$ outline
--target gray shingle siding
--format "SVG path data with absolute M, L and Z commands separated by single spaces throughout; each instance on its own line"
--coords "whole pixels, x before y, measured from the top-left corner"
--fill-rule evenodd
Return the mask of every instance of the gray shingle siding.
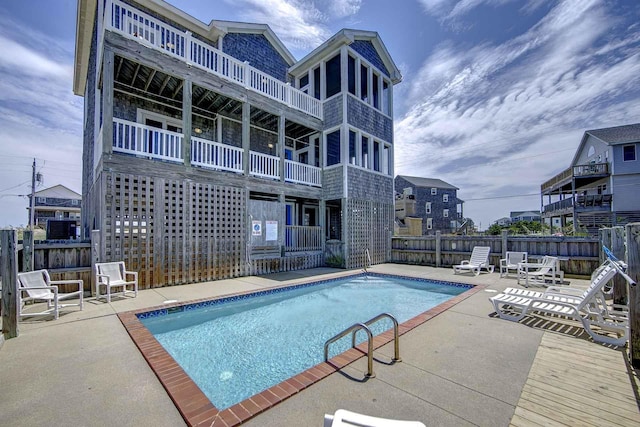
M 335 97 L 324 103 L 324 129 L 329 129 L 333 127 L 337 126 L 341 124 L 343 119 L 343 96 L 342 94 Z
M 457 205 L 463 202 L 457 198 L 457 190 L 437 188 L 437 195 L 431 195 L 431 188 L 418 187 L 401 177 L 396 177 L 395 182 L 395 193 L 402 193 L 405 188 L 412 187 L 416 202 L 416 216 L 423 218 L 423 234 L 434 234 L 438 230 L 444 233 L 449 233 L 453 231 L 450 226 L 450 222 L 457 219 Z M 433 222 L 432 229 L 427 229 L 427 223 L 426 218 L 432 218 Z M 431 201 L 431 214 L 426 214 L 426 203 Z M 449 209 L 449 217 L 445 218 L 443 214 L 444 209 Z M 443 202 L 443 195 L 448 193 L 449 197 L 448 202 Z
M 344 197 L 343 190 L 343 166 L 341 166 L 322 171 L 322 190 L 323 196 L 322 196 L 325 200 L 340 199 Z
M 378 54 L 374 46 L 370 41 L 360 40 L 356 40 L 350 44 L 350 47 L 382 72 L 388 77 L 390 77 L 390 74 L 384 63 Z
M 393 143 L 393 121 L 374 108 L 348 95 L 347 100 L 347 105 L 348 115 L 347 120 L 349 124 L 389 143 Z
M 228 54 L 241 61 L 248 61 L 250 65 L 282 81 L 287 81 L 287 70 L 289 66 L 285 60 L 271 44 L 265 36 L 260 34 L 252 34 L 231 33 L 224 35 L 223 44 L 223 51 Z
M 349 198 L 377 201 L 383 203 L 392 203 L 393 199 L 393 178 L 353 167 L 348 167 L 348 191 Z

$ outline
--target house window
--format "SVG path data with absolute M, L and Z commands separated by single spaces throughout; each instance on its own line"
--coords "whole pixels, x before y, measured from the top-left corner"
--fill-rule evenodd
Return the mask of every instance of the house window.
M 374 141 L 373 147 L 374 151 L 373 156 L 373 169 L 376 171 L 380 172 L 380 142 L 376 141 Z
M 38 203 L 42 203 L 42 204 L 46 203 L 46 198 L 44 197 L 36 197 L 36 202 Z
M 182 120 L 175 118 L 166 116 L 146 110 L 138 109 L 137 114 L 138 123 L 143 123 L 144 125 L 173 132 L 180 133 L 182 132 Z
M 360 165 L 365 168 L 369 168 L 369 152 L 368 148 L 369 144 L 369 138 L 362 136 L 361 141 L 361 147 L 362 157 Z
M 433 228 L 433 219 L 431 218 L 427 218 L 427 223 L 426 221 L 427 226 L 427 230 L 428 228 L 429 230 Z
M 350 130 L 349 133 L 349 163 L 355 165 L 357 165 L 356 141 L 356 134 L 355 132 Z
M 340 92 L 341 88 L 341 66 L 340 55 L 337 55 L 327 61 L 325 65 L 326 69 L 326 93 L 325 98 L 328 98 Z
M 431 188 L 431 195 L 437 195 L 437 188 Z
M 356 63 L 355 59 L 351 56 L 348 56 L 348 90 L 350 94 L 356 95 Z
M 448 218 L 449 216 L 449 209 L 444 209 L 443 212 L 443 216 L 444 218 Z
M 306 74 L 300 78 L 299 83 L 299 88 L 302 92 L 307 93 L 308 93 L 309 85 L 309 76 L 310 75 Z
M 372 84 L 373 104 L 374 108 L 378 109 L 380 108 L 379 101 L 379 77 L 377 74 L 373 73 L 372 80 Z
M 636 153 L 635 144 L 631 145 L 627 145 L 623 146 L 623 161 L 635 161 L 636 159 Z
M 321 98 L 321 93 L 320 86 L 321 88 L 320 73 L 320 67 L 316 67 L 313 71 L 314 96 L 317 100 Z
M 431 202 L 426 202 L 425 205 L 425 210 L 426 214 L 431 214 Z
M 447 194 L 443 194 L 443 202 L 445 202 L 445 203 L 449 201 L 449 195 Z
M 361 65 L 360 74 L 361 72 L 360 87 L 360 96 L 362 101 L 368 102 L 368 69 L 365 65 Z
M 390 100 L 390 88 L 389 83 L 385 80 L 383 80 L 382 104 L 382 111 L 384 114 L 391 115 Z
M 73 206 L 77 206 L 79 202 L 77 199 L 72 199 L 71 201 L 71 205 Z
M 339 164 L 341 156 L 340 153 L 340 146 L 341 142 L 340 135 L 340 130 L 337 130 L 327 135 L 327 152 L 326 165 L 329 166 Z

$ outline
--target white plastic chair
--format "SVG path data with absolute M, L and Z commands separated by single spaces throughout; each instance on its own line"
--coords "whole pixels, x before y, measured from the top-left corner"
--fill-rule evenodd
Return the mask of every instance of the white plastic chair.
M 422 422 L 414 421 L 406 421 L 374 417 L 353 412 L 342 409 L 338 409 L 333 415 L 329 414 L 325 414 L 324 421 L 324 427 L 399 427 L 427 427 Z
M 500 260 L 500 277 L 508 277 L 510 271 L 518 272 L 518 263 L 526 263 L 528 256 L 527 252 L 522 252 L 506 251 L 506 258 Z
M 137 272 L 127 271 L 124 261 L 118 262 L 96 263 L 96 299 L 104 297 L 100 292 L 100 287 L 105 287 L 106 292 L 104 296 L 107 302 L 111 303 L 111 296 L 116 294 L 124 296 L 128 293 L 133 293 L 137 298 L 138 290 L 138 277 Z M 111 288 L 122 288 L 122 291 L 113 293 Z M 133 288 L 130 290 L 126 288 L 131 287 Z
M 494 266 L 489 264 L 490 247 L 482 246 L 475 246 L 473 249 L 469 260 L 464 260 L 458 265 L 453 265 L 454 274 L 465 272 L 472 272 L 477 276 L 483 268 L 492 273 L 494 270 Z
M 70 280 L 52 281 L 46 269 L 29 272 L 18 273 L 17 277 L 18 281 L 18 290 L 17 288 L 19 317 L 41 316 L 54 315 L 54 319 L 58 319 L 60 308 L 72 306 L 79 306 L 81 311 L 83 308 L 83 280 Z M 43 311 L 27 311 L 25 305 L 28 301 L 39 302 L 45 301 L 47 304 L 47 309 Z M 77 291 L 65 293 L 60 293 L 57 286 L 63 284 L 75 284 L 79 287 Z M 60 301 L 66 300 L 78 297 L 78 303 L 73 303 L 61 304 Z

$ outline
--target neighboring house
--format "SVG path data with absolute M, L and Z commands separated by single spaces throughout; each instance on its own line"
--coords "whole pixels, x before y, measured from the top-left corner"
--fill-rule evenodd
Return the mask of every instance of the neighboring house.
M 447 234 L 456 232 L 463 226 L 463 201 L 457 198 L 457 192 L 458 188 L 439 179 L 417 177 L 398 175 L 395 179 L 395 191 L 400 194 L 415 196 L 415 217 L 423 218 L 422 225 L 422 235 L 434 234 L 437 230 Z
M 513 223 L 521 221 L 540 222 L 541 216 L 540 211 L 511 211 L 510 214 L 510 223 Z
M 511 218 L 509 217 L 503 217 L 495 221 L 495 224 L 499 225 L 497 226 L 505 227 L 510 225 L 511 223 Z
M 402 77 L 377 32 L 343 29 L 297 62 L 268 25 L 213 20 L 207 25 L 162 0 L 103 1 L 79 0 L 73 93 L 85 97 L 83 170 L 83 237 L 98 229 L 102 244 L 100 258 L 105 261 L 124 259 L 147 286 L 220 279 L 270 271 L 282 271 L 320 266 L 330 257 L 332 263 L 352 269 L 373 263 L 388 261 L 394 216 L 393 163 L 393 87 Z
M 422 236 L 422 225 L 423 219 L 416 216 L 416 202 L 414 194 L 402 194 L 397 194 L 395 200 L 395 212 L 394 235 L 403 236 Z M 410 188 L 406 189 L 408 193 L 412 189 Z
M 35 192 L 34 211 L 34 224 L 46 230 L 47 224 L 50 220 L 71 220 L 75 221 L 77 226 L 80 227 L 81 217 L 81 203 L 82 199 L 81 195 L 62 185 L 57 185 Z
M 586 131 L 576 152 L 569 168 L 550 179 L 541 185 L 541 204 L 543 208 L 543 218 L 552 220 L 552 224 L 556 224 L 559 217 L 561 226 L 565 226 L 568 220 L 573 221 L 574 231 L 585 231 L 592 235 L 597 235 L 599 228 L 640 221 L 640 198 L 638 194 L 640 183 L 640 123 Z

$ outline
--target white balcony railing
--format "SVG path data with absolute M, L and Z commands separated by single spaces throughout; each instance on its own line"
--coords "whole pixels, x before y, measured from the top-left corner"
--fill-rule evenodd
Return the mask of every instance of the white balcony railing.
M 169 131 L 117 118 L 113 118 L 113 151 L 180 163 L 184 162 L 182 151 L 184 144 L 184 134 Z M 191 136 L 191 164 L 204 168 L 241 173 L 245 172 L 243 162 L 245 153 L 242 148 Z M 252 176 L 280 180 L 280 157 L 265 154 L 249 150 L 249 171 Z M 285 160 L 285 181 L 295 183 L 321 187 L 321 168 L 288 160 Z M 94 164 L 98 165 L 99 157 L 102 153 L 102 129 L 96 137 L 96 145 L 94 153 Z
M 279 167 L 280 163 L 280 158 L 275 156 L 259 153 L 254 151 L 250 151 L 250 162 L 249 171 L 251 175 L 271 179 L 280 179 Z
M 196 137 L 191 137 L 191 164 L 207 168 L 230 171 L 239 173 L 243 173 L 243 149 Z
M 285 181 L 302 184 L 306 184 L 321 187 L 321 169 L 317 167 L 289 160 L 285 160 Z
M 131 6 L 117 0 L 108 0 L 105 15 L 105 28 L 137 41 L 149 47 L 160 51 L 233 82 L 244 86 L 261 94 L 318 118 L 322 119 L 322 104 L 320 100 L 310 96 L 286 83 L 271 76 L 193 37 L 189 31 L 181 31 Z
M 146 157 L 175 162 L 183 162 L 182 150 L 183 142 L 183 135 L 180 133 L 173 132 L 115 118 L 113 120 L 113 151 L 137 155 L 141 155 Z

